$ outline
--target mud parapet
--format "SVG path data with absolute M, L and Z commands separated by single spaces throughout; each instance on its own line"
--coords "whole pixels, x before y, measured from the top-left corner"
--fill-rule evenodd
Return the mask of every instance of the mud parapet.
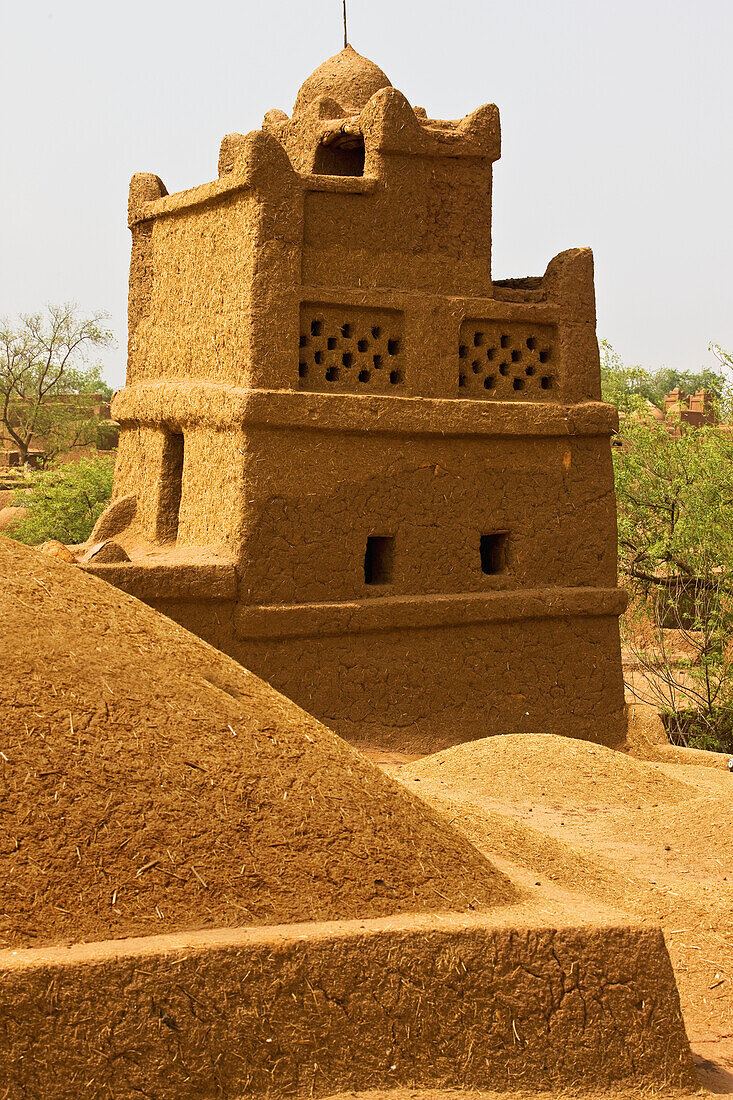
M 0 1089 L 9 1097 L 32 1095 L 51 1100 L 76 1100 L 83 1083 L 84 1095 L 152 1095 L 158 1100 L 246 1095 L 250 1097 L 322 1097 L 341 1090 L 408 1087 L 521 1089 L 697 1086 L 673 975 L 660 929 L 606 924 L 543 927 L 526 907 L 506 909 L 500 917 L 442 915 L 203 932 L 0 954 L 1 1024 L 12 1033 L 14 1057 L 0 1064 Z

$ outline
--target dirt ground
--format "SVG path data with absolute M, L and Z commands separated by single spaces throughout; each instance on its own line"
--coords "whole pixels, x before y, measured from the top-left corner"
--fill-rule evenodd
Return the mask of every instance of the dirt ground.
M 593 897 L 642 919 L 661 922 L 678 983 L 683 1013 L 702 1084 L 716 1095 L 733 1096 L 733 777 L 726 769 L 640 761 L 597 745 L 549 736 L 518 736 L 486 739 L 422 758 L 370 748 L 365 752 L 386 771 L 439 810 L 516 883 L 548 889 L 554 886 L 577 895 L 580 909 L 584 898 Z

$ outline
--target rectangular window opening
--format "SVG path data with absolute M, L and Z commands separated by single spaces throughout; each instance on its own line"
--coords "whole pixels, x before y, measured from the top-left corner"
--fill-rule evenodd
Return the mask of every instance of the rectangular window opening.
M 394 536 L 368 536 L 364 561 L 364 578 L 365 584 L 386 584 L 392 582 L 394 558 Z
M 315 150 L 313 173 L 322 174 L 344 176 L 363 177 L 365 168 L 365 147 L 363 138 L 359 135 L 351 136 L 347 141 L 329 144 L 320 143 Z
M 482 535 L 480 539 L 480 557 L 482 573 L 489 575 L 494 575 L 506 572 L 507 566 L 507 545 L 508 535 L 506 531 Z
M 184 438 L 181 432 L 166 432 L 163 448 L 157 531 L 160 541 L 171 541 L 177 539 L 182 489 L 182 480 L 184 457 Z

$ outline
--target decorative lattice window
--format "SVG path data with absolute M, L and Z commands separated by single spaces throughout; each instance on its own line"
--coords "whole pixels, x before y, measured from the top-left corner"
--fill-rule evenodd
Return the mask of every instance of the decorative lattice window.
M 357 392 L 399 392 L 404 382 L 403 355 L 403 315 L 400 311 L 359 307 L 302 303 L 300 315 L 299 362 L 299 388 L 312 391 Z
M 485 320 L 467 320 L 461 325 L 458 354 L 458 396 L 470 398 L 484 398 L 500 400 L 557 400 L 557 335 L 555 327 L 551 325 Z

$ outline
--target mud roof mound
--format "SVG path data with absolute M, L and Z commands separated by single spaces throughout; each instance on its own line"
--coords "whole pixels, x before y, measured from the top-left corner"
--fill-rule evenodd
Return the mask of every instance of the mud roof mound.
M 499 904 L 514 897 L 512 885 L 438 815 L 392 781 L 329 730 L 238 664 L 152 609 L 77 568 L 0 537 L 0 928 L 0 946 L 118 937 L 217 926 L 339 919 Z
M 295 115 L 301 113 L 319 96 L 326 96 L 334 100 L 344 109 L 360 112 L 375 93 L 392 85 L 385 73 L 374 63 L 347 45 L 341 52 L 326 60 L 308 77 L 299 90 L 294 108 Z
M 595 743 L 554 735 L 529 735 L 517 734 L 491 737 L 462 744 L 434 754 L 405 768 L 399 777 L 409 784 L 424 782 L 437 792 L 441 790 L 450 796 L 488 804 L 497 799 L 504 807 L 512 803 L 566 806 L 578 804 L 600 808 L 639 805 L 640 801 L 652 805 L 675 804 L 691 797 L 694 791 L 687 784 L 666 774 L 658 767 L 641 762 L 622 753 Z

